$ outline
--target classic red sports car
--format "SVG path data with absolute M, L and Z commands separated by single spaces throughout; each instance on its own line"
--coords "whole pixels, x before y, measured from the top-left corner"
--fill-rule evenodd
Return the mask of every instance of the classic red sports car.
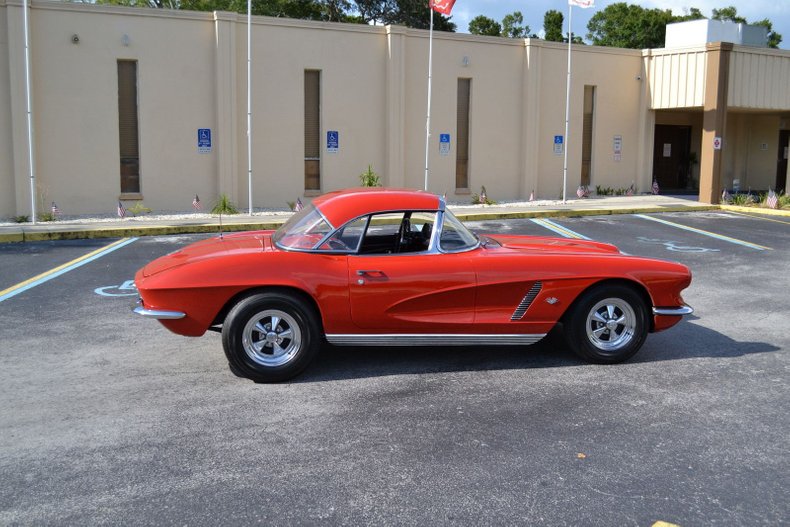
M 146 265 L 134 277 L 141 299 L 135 313 L 157 319 L 173 333 L 198 337 L 208 330 L 221 331 L 224 350 L 233 370 L 257 381 L 280 381 L 297 375 L 311 362 L 324 340 L 335 345 L 380 346 L 533 344 L 560 322 L 570 347 L 584 359 L 601 364 L 625 361 L 640 349 L 648 333 L 668 329 L 693 310 L 684 304 L 681 293 L 691 282 L 690 271 L 682 264 L 622 254 L 615 246 L 598 242 L 545 237 L 502 235 L 474 235 L 447 209 L 443 198 L 426 192 L 396 189 L 357 189 L 327 193 L 296 213 L 278 230 L 225 235 L 195 243 Z

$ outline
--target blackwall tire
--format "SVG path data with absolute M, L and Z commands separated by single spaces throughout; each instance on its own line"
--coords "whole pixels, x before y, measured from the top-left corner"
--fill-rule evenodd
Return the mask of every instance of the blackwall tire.
M 290 379 L 302 372 L 314 358 L 320 347 L 320 329 L 317 316 L 313 308 L 297 296 L 277 292 L 254 294 L 243 299 L 230 310 L 223 325 L 222 332 L 223 347 L 232 371 L 257 382 L 276 382 Z
M 638 352 L 643 345 L 649 331 L 649 323 L 647 307 L 639 294 L 630 287 L 622 285 L 602 285 L 586 291 L 575 305 L 565 323 L 565 334 L 568 344 L 578 356 L 587 361 L 602 364 L 611 364 L 626 361 Z

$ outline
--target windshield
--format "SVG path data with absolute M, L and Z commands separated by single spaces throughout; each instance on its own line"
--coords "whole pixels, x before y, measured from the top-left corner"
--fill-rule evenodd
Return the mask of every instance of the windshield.
M 333 228 L 323 217 L 314 206 L 311 204 L 295 214 L 274 233 L 273 238 L 275 244 L 279 247 L 287 249 L 313 249 Z
M 466 228 L 449 210 L 445 210 L 441 234 L 439 242 L 440 249 L 445 252 L 460 252 L 473 249 L 478 246 L 479 240 L 477 236 Z

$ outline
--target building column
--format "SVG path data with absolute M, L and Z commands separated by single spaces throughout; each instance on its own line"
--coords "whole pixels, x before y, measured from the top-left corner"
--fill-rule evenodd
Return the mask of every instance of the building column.
M 238 144 L 237 109 L 237 80 L 243 80 L 246 84 L 246 69 L 243 79 L 237 79 L 237 39 L 236 28 L 239 17 L 234 13 L 214 11 L 214 20 L 216 37 L 215 60 L 216 131 L 215 135 L 217 167 L 215 184 L 218 194 L 226 193 L 234 203 L 247 203 L 246 191 L 242 199 L 239 190 L 239 165 L 238 161 L 243 153 L 246 160 L 246 140 L 243 145 Z
M 525 39 L 521 100 L 522 104 L 521 137 L 522 148 L 520 161 L 521 167 L 521 176 L 518 181 L 519 197 L 523 199 L 535 192 L 535 196 L 546 194 L 545 189 L 538 189 L 538 174 L 540 147 L 546 138 L 540 134 L 540 103 L 541 93 L 540 72 L 542 51 L 543 47 L 537 39 Z
M 398 26 L 386 26 L 387 45 L 386 70 L 386 85 L 385 130 L 384 134 L 385 146 L 385 169 L 383 181 L 385 185 L 393 187 L 405 187 L 404 162 L 404 130 L 405 90 L 404 86 L 405 78 L 405 28 Z
M 703 108 L 703 128 L 701 149 L 699 202 L 714 204 L 720 202 L 723 152 L 725 141 L 730 55 L 734 45 L 730 43 L 717 42 L 705 45 L 707 55 L 705 77 L 706 84 Z
M 23 20 L 24 14 L 22 2 L 8 1 L 7 6 L 7 30 L 9 89 L 12 158 L 10 162 L 13 183 L 11 187 L 3 190 L 14 194 L 15 215 L 28 215 L 32 213 L 31 205 L 28 150 L 27 115 L 26 110 L 24 28 Z M 33 9 L 29 8 L 31 67 L 31 77 L 33 76 L 34 23 L 32 19 Z M 31 89 L 33 85 L 33 79 L 31 78 Z

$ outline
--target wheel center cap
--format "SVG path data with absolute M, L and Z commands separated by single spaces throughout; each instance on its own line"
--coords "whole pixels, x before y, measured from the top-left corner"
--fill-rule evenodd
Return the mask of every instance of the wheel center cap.
M 276 343 L 277 339 L 277 334 L 274 332 L 272 332 L 271 331 L 267 333 L 265 337 L 265 341 L 270 344 Z
M 617 323 L 615 320 L 610 320 L 606 322 L 606 328 L 611 331 L 615 330 L 616 329 L 618 324 Z

